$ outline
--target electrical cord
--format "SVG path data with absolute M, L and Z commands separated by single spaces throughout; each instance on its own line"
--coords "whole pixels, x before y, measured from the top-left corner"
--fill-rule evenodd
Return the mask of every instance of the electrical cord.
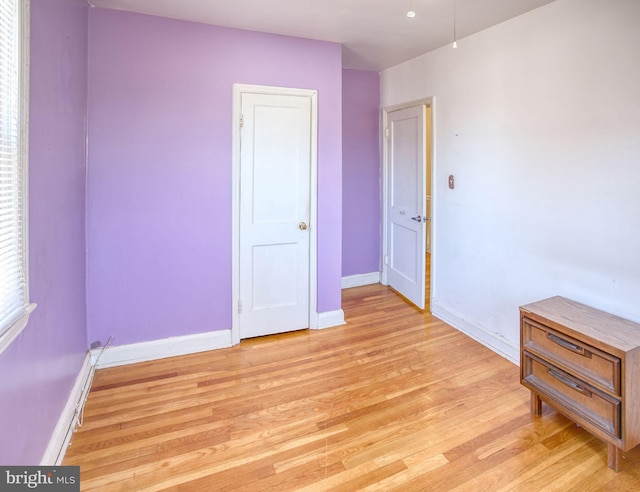
M 90 374 L 82 390 L 83 397 L 76 407 L 74 418 L 75 422 L 74 427 L 74 432 L 83 425 L 84 417 L 84 408 L 89 395 L 89 391 L 91 387 L 98 363 L 104 351 L 111 343 L 114 336 L 110 336 L 107 341 L 98 354 L 94 363 L 91 368 Z

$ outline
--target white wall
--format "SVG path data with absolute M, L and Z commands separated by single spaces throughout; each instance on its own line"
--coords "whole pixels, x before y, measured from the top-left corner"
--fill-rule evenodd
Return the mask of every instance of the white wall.
M 435 95 L 436 160 L 435 165 L 435 313 L 515 361 L 519 342 L 518 306 L 558 294 L 640 322 L 640 0 L 560 0 L 460 41 L 457 51 L 448 46 L 382 72 L 380 97 L 383 107 Z M 448 190 L 447 175 L 456 175 L 456 189 Z

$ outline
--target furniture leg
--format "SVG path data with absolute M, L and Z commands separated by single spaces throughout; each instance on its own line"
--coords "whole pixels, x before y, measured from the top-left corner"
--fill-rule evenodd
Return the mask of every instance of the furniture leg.
M 531 394 L 531 411 L 532 415 L 537 416 L 541 416 L 542 414 L 542 401 L 539 396 L 536 392 L 532 391 Z
M 608 456 L 608 466 L 616 472 L 619 472 L 621 464 L 622 458 L 622 450 L 609 442 L 607 446 Z

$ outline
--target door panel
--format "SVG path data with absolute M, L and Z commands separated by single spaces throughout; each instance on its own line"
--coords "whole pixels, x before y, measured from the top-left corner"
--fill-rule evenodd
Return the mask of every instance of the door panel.
M 400 116 L 392 113 L 391 128 L 391 149 L 392 153 L 391 166 L 391 206 L 416 212 L 419 199 L 417 194 L 419 189 L 417 180 L 420 164 L 418 160 L 418 150 L 416 143 L 419 138 L 418 131 L 419 120 L 417 115 L 396 121 L 392 118 Z
M 417 264 L 415 255 L 409 255 L 397 254 L 391 256 L 391 269 L 398 275 L 410 282 L 415 282 L 417 273 Z M 392 250 L 397 251 L 401 251 L 406 248 L 405 244 L 413 244 L 417 242 L 417 231 L 412 228 L 409 228 L 397 223 L 392 224 L 391 234 Z
M 388 245 L 387 249 L 389 257 L 388 284 L 421 309 L 425 308 L 425 262 L 426 240 L 425 169 L 425 132 L 426 120 L 425 105 L 415 107 L 391 112 L 388 116 L 389 139 L 388 146 L 389 189 L 387 206 L 388 216 Z
M 296 107 L 257 106 L 253 107 L 253 123 L 253 180 L 255 184 L 252 188 L 253 196 L 253 224 L 278 224 L 295 222 L 299 213 L 298 200 L 306 200 L 308 185 L 308 177 L 300 174 L 299 168 L 306 165 L 299 154 L 301 150 L 300 143 L 304 146 L 304 142 L 298 142 L 299 132 L 298 113 L 300 109 Z
M 289 244 L 257 245 L 253 246 L 252 270 L 253 284 L 252 289 L 253 311 L 296 305 L 298 300 L 299 285 L 290 279 L 296 280 L 299 267 L 296 261 L 298 250 L 298 243 Z
M 246 338 L 300 329 L 309 327 L 309 290 L 310 243 L 309 239 L 311 151 L 311 99 L 300 96 L 243 93 L 241 99 L 243 122 L 240 150 L 240 293 L 241 311 L 239 315 L 240 337 Z M 307 228 L 299 227 L 303 222 Z

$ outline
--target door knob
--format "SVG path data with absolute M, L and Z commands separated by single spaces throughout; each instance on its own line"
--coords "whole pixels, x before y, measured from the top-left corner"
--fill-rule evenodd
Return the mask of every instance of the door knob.
M 304 222 L 300 222 L 299 225 L 299 229 L 303 231 L 306 230 L 307 230 L 308 227 L 306 223 Z
M 412 220 L 419 222 L 419 223 L 423 221 L 423 217 L 420 215 L 418 215 L 414 217 L 411 217 Z

